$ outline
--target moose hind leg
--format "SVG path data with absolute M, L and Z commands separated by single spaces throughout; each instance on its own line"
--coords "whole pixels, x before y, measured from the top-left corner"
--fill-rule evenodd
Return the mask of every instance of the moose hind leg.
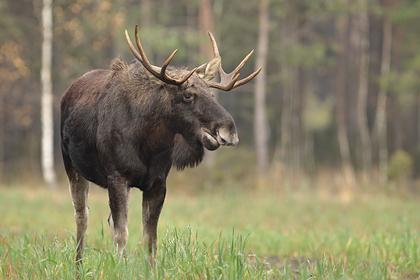
M 88 219 L 88 209 L 87 202 L 89 187 L 87 180 L 82 177 L 74 170 L 69 170 L 68 174 L 70 185 L 70 191 L 72 199 L 74 209 L 74 213 L 76 224 L 76 228 L 77 234 L 76 238 L 77 244 L 77 250 L 76 261 L 79 262 L 81 261 L 83 252 L 85 235 L 87 227 Z
M 143 192 L 142 210 L 143 228 L 143 241 L 149 253 L 152 262 L 156 254 L 157 244 L 157 227 L 158 221 L 163 204 L 165 199 L 166 191 L 166 187 L 165 183 L 161 180 L 157 180 L 152 188 L 148 191 Z
M 124 179 L 120 178 L 108 178 L 108 185 L 109 203 L 111 211 L 111 214 L 108 220 L 112 231 L 114 244 L 120 256 L 124 254 L 124 253 L 128 237 L 128 226 L 127 228 L 128 220 L 128 202 L 129 188 L 127 183 Z

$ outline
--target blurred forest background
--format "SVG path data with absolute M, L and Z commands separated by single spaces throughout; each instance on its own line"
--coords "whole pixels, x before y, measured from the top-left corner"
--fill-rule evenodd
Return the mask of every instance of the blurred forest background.
M 48 6 L 51 0 L 1 0 L 0 6 L 0 183 L 45 177 L 50 183 L 64 178 L 59 143 L 59 101 L 65 90 L 75 78 L 94 68 L 107 68 L 116 56 L 128 62 L 133 59 L 124 37 L 124 29 L 131 31 L 139 23 L 146 50 L 155 64 L 159 64 L 175 47 L 180 50 L 175 60 L 176 65 L 195 66 L 209 60 L 211 52 L 207 31 L 213 31 L 219 43 L 225 70 L 233 69 L 245 54 L 255 47 L 256 53 L 243 71 L 249 73 L 261 64 L 264 70 L 253 82 L 230 93 L 219 92 L 220 102 L 231 112 L 237 124 L 241 141 L 238 149 L 220 149 L 208 158 L 197 174 L 208 174 L 213 184 L 228 180 L 232 182 L 250 182 L 251 187 L 269 182 L 276 187 L 292 182 L 318 182 L 347 187 L 366 185 L 383 186 L 392 182 L 415 189 L 415 180 L 420 174 L 420 0 L 262 0 L 258 1 L 226 0 L 71 0 L 52 1 L 52 53 L 48 48 Z M 48 56 L 51 56 L 52 103 L 48 104 Z M 48 110 L 52 108 L 53 134 L 49 130 Z M 48 136 L 53 140 L 55 150 L 48 149 Z M 41 83 L 42 67 L 47 74 Z M 199 177 L 196 186 L 203 182 Z

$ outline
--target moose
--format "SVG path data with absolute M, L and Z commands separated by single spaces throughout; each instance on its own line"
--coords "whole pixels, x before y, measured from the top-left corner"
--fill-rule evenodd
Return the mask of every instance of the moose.
M 136 25 L 135 30 L 136 50 L 126 29 L 125 34 L 128 45 L 135 58 L 134 62 L 128 64 L 117 58 L 108 70 L 100 69 L 89 71 L 74 81 L 65 93 L 61 101 L 61 147 L 65 170 L 69 180 L 70 192 L 74 208 L 77 236 L 76 262 L 81 262 L 88 219 L 87 199 L 90 182 L 107 189 L 109 198 L 110 215 L 108 220 L 111 228 L 114 244 L 120 255 L 124 253 L 128 235 L 127 222 L 128 199 L 130 187 L 139 188 L 143 193 L 142 207 L 143 239 L 150 257 L 156 255 L 157 224 L 166 194 L 166 179 L 172 165 L 179 169 L 197 166 L 203 159 L 204 149 L 215 150 L 221 146 L 236 145 L 239 140 L 235 123 L 232 117 L 217 101 L 211 89 L 229 91 L 247 83 L 257 76 L 261 68 L 244 78 L 240 79 L 240 71 L 254 51 L 249 53 L 230 74 L 223 70 L 218 47 L 213 34 L 209 32 L 214 56 L 209 62 L 190 70 L 183 68 L 169 66 L 177 51 L 171 53 L 161 67 L 152 65 L 146 55 Z M 219 75 L 220 82 L 213 81 Z

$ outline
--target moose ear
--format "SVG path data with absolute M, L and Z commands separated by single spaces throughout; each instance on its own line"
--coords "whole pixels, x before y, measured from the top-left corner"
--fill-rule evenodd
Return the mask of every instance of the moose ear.
M 199 76 L 201 78 L 207 81 L 209 81 L 213 80 L 216 76 L 218 72 L 219 67 L 221 63 L 221 58 L 219 57 L 215 57 L 217 58 L 214 58 L 210 61 L 208 63 L 204 64 L 197 68 L 196 72 Z

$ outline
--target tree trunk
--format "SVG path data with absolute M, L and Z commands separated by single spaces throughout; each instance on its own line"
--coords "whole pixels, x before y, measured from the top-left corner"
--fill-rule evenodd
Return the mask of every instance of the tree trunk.
M 416 134 L 416 138 L 415 147 L 417 151 L 420 147 L 420 92 L 417 92 L 416 97 L 416 111 L 417 109 L 416 116 Z
M 371 168 L 372 155 L 370 134 L 368 126 L 367 111 L 368 85 L 369 65 L 369 24 L 367 0 L 359 0 L 359 21 L 356 29 L 359 47 L 359 80 L 357 102 L 356 110 L 357 112 L 357 123 L 360 140 L 360 153 L 362 173 L 369 172 Z
M 283 174 L 287 174 L 288 179 L 295 181 L 300 178 L 299 174 L 302 170 L 307 159 L 305 158 L 306 136 L 304 119 L 305 103 L 307 91 L 308 72 L 304 64 L 300 61 L 291 61 L 285 58 L 281 63 L 282 103 L 281 108 L 280 157 L 283 164 L 283 168 L 288 170 Z M 280 37 L 282 38 L 280 45 L 282 51 L 289 52 L 293 49 L 305 45 L 307 40 L 305 32 L 307 18 L 301 6 L 302 1 L 294 3 L 290 2 L 290 15 L 285 17 L 284 21 L 281 25 L 281 33 Z
M 200 0 L 199 17 L 199 27 L 202 34 L 207 34 L 208 31 L 213 32 L 214 30 L 214 19 L 212 7 L 211 2 L 211 0 Z M 208 60 L 212 58 L 213 58 L 213 54 L 211 46 L 208 42 L 208 40 L 204 41 L 201 41 L 200 48 L 200 53 L 204 58 Z
M 1 91 L 0 94 L 0 109 L 1 107 L 0 114 L 0 181 L 5 181 L 3 180 L 4 172 L 4 150 L 5 142 L 4 123 L 5 119 L 4 116 L 5 104 L 4 100 L 3 89 L 1 85 L 0 86 Z
M 198 13 L 200 33 L 205 34 L 210 31 L 213 32 L 214 30 L 214 19 L 212 7 L 211 0 L 200 0 L 199 15 Z M 208 40 L 202 40 L 200 44 L 200 54 L 201 58 L 203 58 L 207 61 L 213 58 L 213 52 L 211 46 L 208 42 Z M 206 153 L 205 164 L 210 167 L 212 167 L 215 165 L 216 155 L 216 151 L 207 151 Z M 217 99 L 217 94 L 215 91 L 215 95 Z
M 43 0 L 42 17 L 43 36 L 42 51 L 41 88 L 42 86 L 41 109 L 42 139 L 42 170 L 43 178 L 49 186 L 54 186 L 56 179 L 54 168 L 54 141 L 53 118 L 53 105 L 52 84 L 51 80 L 52 54 L 52 0 Z
M 292 161 L 291 150 L 292 134 L 290 133 L 292 121 L 293 103 L 293 97 L 295 93 L 294 85 L 296 84 L 293 80 L 294 77 L 293 72 L 293 66 L 286 60 L 281 63 L 281 80 L 282 84 L 281 107 L 280 140 L 280 158 L 282 162 L 283 167 L 286 167 L 287 162 L 289 166 Z M 292 45 L 295 43 L 295 33 L 290 26 L 288 22 L 283 23 L 281 29 L 281 38 L 283 38 L 281 42 L 281 49 L 285 51 Z
M 339 17 L 337 21 L 337 28 L 338 36 L 337 36 L 339 48 L 337 58 L 337 67 L 336 90 L 336 109 L 337 131 L 339 149 L 342 166 L 342 170 L 344 178 L 346 184 L 350 186 L 354 184 L 354 171 L 351 162 L 349 143 L 347 131 L 346 104 L 346 90 L 347 62 L 346 58 L 349 48 L 349 38 L 348 34 L 349 18 L 347 14 L 346 14 Z
M 382 84 L 379 91 L 378 96 L 377 102 L 376 121 L 375 125 L 378 144 L 379 162 L 379 168 L 380 178 L 381 182 L 385 183 L 387 178 L 388 148 L 387 150 L 387 109 L 387 87 Z M 382 59 L 381 60 L 380 72 L 381 78 L 385 78 L 390 72 L 391 61 L 392 43 L 392 26 L 390 20 L 384 16 L 383 25 Z
M 267 172 L 269 167 L 268 160 L 268 128 L 266 116 L 266 73 L 266 66 L 268 51 L 269 16 L 268 13 L 268 0 L 260 0 L 259 11 L 259 32 L 256 62 L 256 67 L 262 67 L 261 73 L 256 77 L 255 88 L 255 104 L 254 127 L 254 133 L 257 157 L 257 174 L 259 183 Z
M 151 0 L 141 0 L 141 22 L 144 27 L 150 27 L 152 20 L 152 5 Z
M 295 137 L 293 141 L 294 146 L 293 150 L 295 155 L 295 167 L 298 174 L 304 170 L 306 158 L 305 157 L 305 145 L 307 133 L 305 129 L 304 115 L 305 109 L 305 104 L 307 93 L 307 79 L 308 81 L 307 72 L 304 65 L 298 65 L 295 74 L 296 76 L 294 80 L 297 83 L 295 87 L 296 89 L 296 103 L 294 117 L 295 118 L 294 125 L 292 128 L 295 132 Z M 297 39 L 298 46 L 305 46 L 305 38 L 301 34 Z

